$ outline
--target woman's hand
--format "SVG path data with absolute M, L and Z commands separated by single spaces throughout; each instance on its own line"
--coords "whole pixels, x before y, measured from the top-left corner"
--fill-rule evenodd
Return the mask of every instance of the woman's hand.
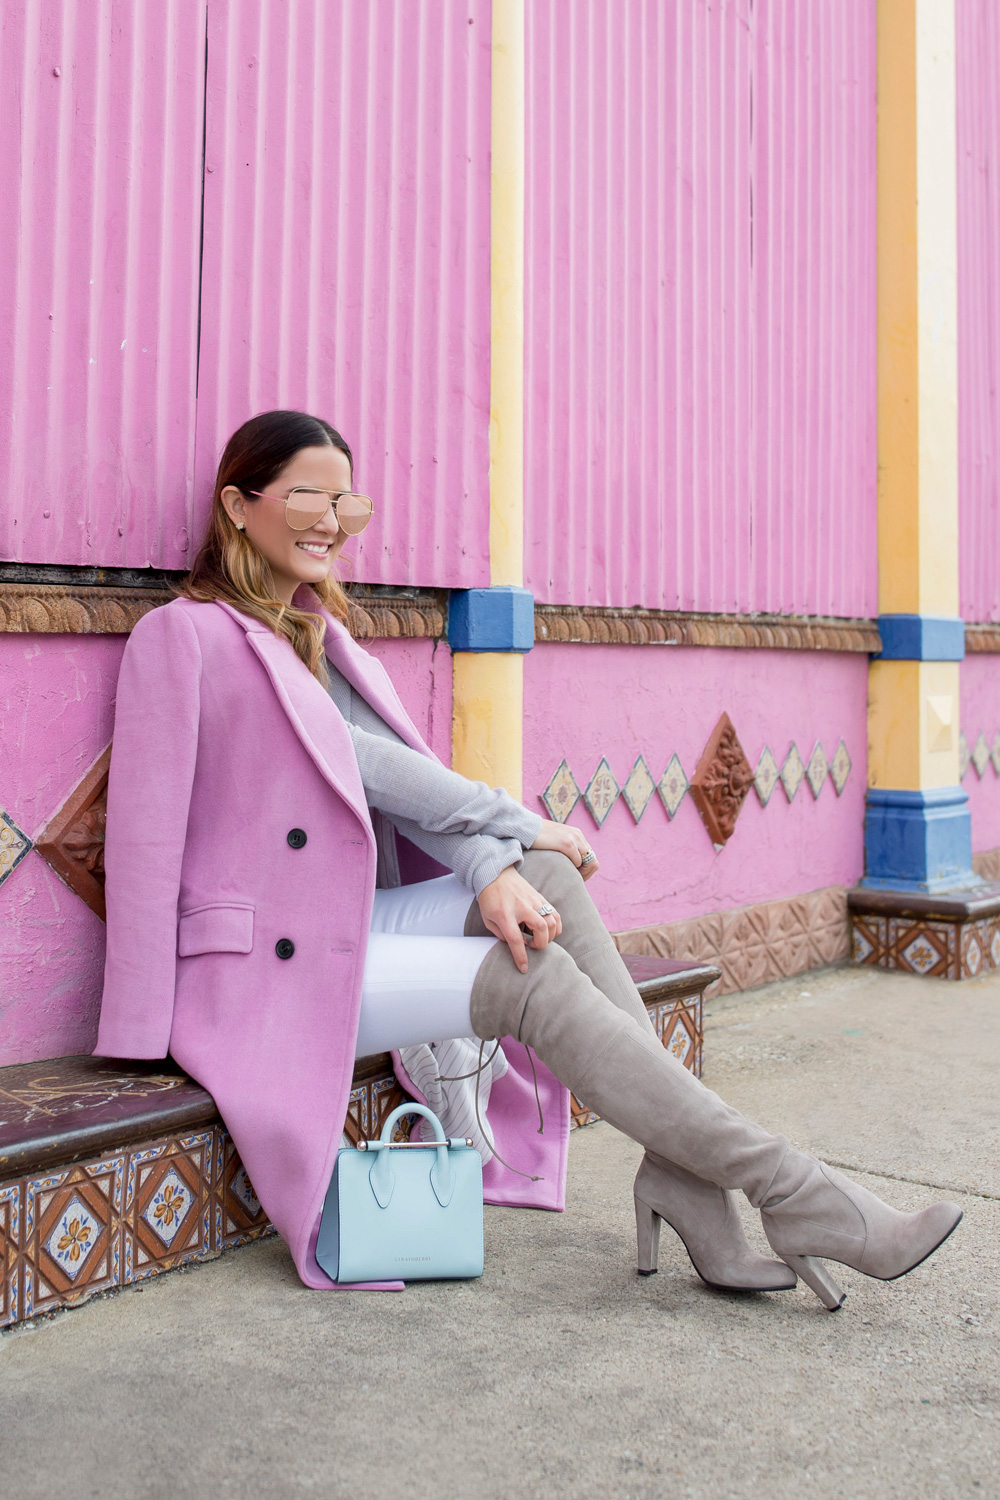
M 478 901 L 484 924 L 494 935 L 507 943 L 516 965 L 523 974 L 528 968 L 522 925 L 532 930 L 531 947 L 541 949 L 562 932 L 561 918 L 554 910 L 546 916 L 540 915 L 539 909 L 547 904 L 546 899 L 525 880 L 513 866 L 509 866 L 479 894 Z
M 530 848 L 535 849 L 544 849 L 563 853 L 579 868 L 582 878 L 586 880 L 596 873 L 599 867 L 599 863 L 584 833 L 580 830 L 570 825 L 543 820 L 538 836 Z M 584 858 L 588 853 L 592 856 L 584 864 Z

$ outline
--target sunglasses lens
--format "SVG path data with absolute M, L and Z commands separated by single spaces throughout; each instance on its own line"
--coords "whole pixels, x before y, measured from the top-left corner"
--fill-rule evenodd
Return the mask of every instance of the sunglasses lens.
M 303 489 L 295 489 L 289 494 L 286 506 L 286 522 L 292 529 L 300 531 L 318 523 L 325 516 L 330 504 L 330 497 L 326 492 Z
M 353 494 L 342 494 L 338 500 L 336 510 L 338 524 L 346 534 L 354 536 L 361 533 L 369 523 L 372 513 L 372 501 L 368 496 Z

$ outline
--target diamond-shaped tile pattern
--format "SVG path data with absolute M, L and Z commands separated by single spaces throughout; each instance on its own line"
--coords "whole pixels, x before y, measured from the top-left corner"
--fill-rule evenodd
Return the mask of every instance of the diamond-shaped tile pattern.
M 991 747 L 990 756 L 995 773 L 1000 777 L 1000 730 L 994 736 Z
M 689 783 L 680 761 L 675 752 L 671 758 L 657 786 L 657 790 L 668 816 L 672 821 L 689 789 Z
M 778 783 L 779 775 L 777 763 L 773 754 L 769 747 L 765 746 L 759 759 L 754 779 L 755 791 L 762 806 L 766 807 Z
M 728 714 L 723 713 L 717 722 L 691 780 L 690 793 L 714 845 L 718 848 L 724 845 L 733 834 L 737 819 L 755 777 Z
M 780 778 L 788 801 L 792 802 L 806 775 L 806 768 L 796 744 L 793 742 L 780 772 Z
M 111 749 L 110 744 L 85 774 L 36 841 L 38 851 L 65 883 L 81 897 L 103 921 L 106 915 L 104 885 L 104 846 L 108 783 Z
M 636 822 L 640 821 L 656 789 L 656 785 L 643 756 L 639 755 L 622 789 L 622 795 Z
M 0 885 L 10 876 L 32 847 L 31 840 L 14 822 L 6 812 L 0 811 Z
M 552 820 L 564 824 L 582 795 L 566 760 L 563 759 L 541 795 L 541 799 Z
M 990 749 L 989 744 L 984 733 L 980 730 L 971 752 L 971 761 L 977 775 L 981 780 L 990 761 Z
M 817 740 L 806 769 L 806 778 L 811 790 L 814 800 L 818 799 L 820 792 L 829 772 L 829 764 L 820 742 Z
M 830 777 L 839 798 L 842 793 L 849 777 L 852 766 L 852 762 L 843 739 L 841 739 L 830 765 Z
M 58 1263 L 71 1281 L 75 1281 L 96 1246 L 100 1229 L 99 1222 L 78 1196 L 74 1195 L 62 1211 L 54 1227 L 47 1238 L 45 1247 L 50 1257 Z
M 166 1247 L 172 1245 L 194 1201 L 192 1193 L 172 1169 L 162 1178 L 157 1189 L 148 1202 L 142 1213 L 142 1217 Z
M 620 794 L 620 789 L 616 780 L 606 759 L 602 758 L 584 794 L 583 800 L 598 826 L 602 826 Z

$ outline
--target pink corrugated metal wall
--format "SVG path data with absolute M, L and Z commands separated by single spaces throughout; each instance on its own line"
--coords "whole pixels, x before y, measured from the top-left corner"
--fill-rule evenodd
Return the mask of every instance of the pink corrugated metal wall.
M 0 7 L 0 199 L 5 220 L 0 245 L 0 557 L 18 560 L 79 564 L 184 566 L 191 516 L 202 160 L 205 0 L 175 0 L 137 5 L 125 0 L 27 0 Z
M 957 46 L 959 411 L 960 607 L 964 619 L 975 621 L 1000 621 L 1000 299 L 1000 10 L 994 0 L 957 0 Z
M 540 598 L 552 602 L 865 615 L 876 609 L 875 492 L 875 0 L 819 0 L 807 6 L 748 0 L 663 6 L 659 0 L 534 0 L 528 8 L 528 115 L 526 425 L 527 581 Z
M 1 461 L 0 556 L 33 562 L 185 567 L 201 526 L 219 451 L 230 431 L 254 411 L 277 405 L 301 405 L 333 419 L 355 447 L 358 482 L 373 492 L 378 509 L 356 569 L 368 581 L 465 586 L 488 582 L 490 8 L 488 0 L 212 0 L 136 4 L 129 0 L 13 0 L 0 11 L 0 201 L 13 210 L 18 234 L 0 236 L 0 406 L 9 417 Z M 204 259 L 199 282 L 204 181 Z
M 234 427 L 254 411 L 287 404 L 315 410 L 337 424 L 356 452 L 356 481 L 376 499 L 376 517 L 358 549 L 357 577 L 375 582 L 467 587 L 488 582 L 490 11 L 487 0 L 210 0 L 202 331 L 196 470 L 199 497 L 210 487 L 221 446 Z

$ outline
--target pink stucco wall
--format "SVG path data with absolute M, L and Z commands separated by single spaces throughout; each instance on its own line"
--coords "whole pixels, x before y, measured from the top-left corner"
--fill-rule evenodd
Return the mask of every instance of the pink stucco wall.
M 967 656 L 961 665 L 961 725 L 971 752 L 981 731 L 991 749 L 995 738 L 1000 732 L 1000 655 L 975 653 Z M 1000 780 L 990 760 L 980 777 L 971 762 L 961 783 L 968 794 L 972 825 L 972 846 L 975 853 L 1000 847 Z
M 0 804 L 21 830 L 33 839 L 39 834 L 111 738 L 114 689 L 125 637 L 0 634 Z M 104 957 L 104 925 L 32 849 L 0 887 L 0 929 L 3 933 L 3 962 L 0 966 L 0 1065 L 87 1050 L 92 1047 Z
M 840 799 L 828 779 L 816 801 L 804 782 L 791 804 L 779 786 L 764 809 L 751 789 L 730 842 L 717 853 L 689 796 L 672 822 L 655 795 L 638 825 L 620 797 L 600 830 L 581 801 L 569 821 L 586 830 L 603 864 L 593 891 L 607 923 L 617 931 L 857 881 L 862 873 L 866 750 L 867 656 L 665 647 L 538 645 L 525 661 L 525 802 L 541 811 L 539 796 L 564 757 L 583 791 L 604 755 L 621 785 L 641 752 L 656 780 L 675 751 L 689 779 L 721 712 L 728 712 L 753 767 L 767 743 L 781 765 L 794 739 L 806 762 L 819 739 L 829 759 L 843 737 L 854 766 Z
M 527 16 L 525 459 L 527 585 L 545 602 L 865 616 L 876 611 L 875 196 L 875 0 L 796 4 L 780 1 L 530 0 Z
M 38 835 L 112 738 L 114 689 L 125 640 L 124 636 L 37 636 L 0 633 L 0 806 L 31 839 Z M 104 925 L 77 895 L 67 888 L 33 848 L 0 886 L 0 930 L 3 934 L 3 961 L 0 965 L 0 1065 L 90 1050 L 95 1037 L 104 958 Z M 371 650 L 384 662 L 418 728 L 446 763 L 451 763 L 451 663 L 448 648 L 423 639 L 371 642 Z

